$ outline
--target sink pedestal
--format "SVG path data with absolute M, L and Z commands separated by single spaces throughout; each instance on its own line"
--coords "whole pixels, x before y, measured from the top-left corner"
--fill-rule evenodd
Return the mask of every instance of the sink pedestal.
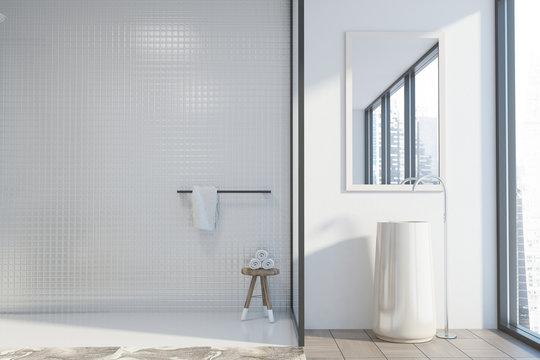
M 377 232 L 374 293 L 374 325 L 373 330 L 378 338 L 391 342 L 414 343 L 429 341 L 436 334 L 435 303 L 430 223 L 426 222 L 379 222 Z

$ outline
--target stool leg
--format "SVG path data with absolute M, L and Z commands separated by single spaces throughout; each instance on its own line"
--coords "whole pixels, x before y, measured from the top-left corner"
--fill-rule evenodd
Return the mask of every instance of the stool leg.
M 246 300 L 242 314 L 241 319 L 243 321 L 247 319 L 248 310 L 253 292 L 256 282 L 256 280 L 257 276 L 252 276 L 252 277 Z
M 261 282 L 263 282 L 264 292 L 266 298 L 266 302 L 268 317 L 270 322 L 273 323 L 274 321 L 273 311 L 272 308 L 269 293 L 268 289 L 268 285 L 267 281 L 266 276 L 261 276 Z
M 265 293 L 266 293 L 263 280 L 266 277 L 262 276 L 261 276 L 260 280 L 261 286 L 261 290 L 263 306 L 264 309 L 263 310 L 264 316 L 267 317 L 267 308 L 266 297 Z

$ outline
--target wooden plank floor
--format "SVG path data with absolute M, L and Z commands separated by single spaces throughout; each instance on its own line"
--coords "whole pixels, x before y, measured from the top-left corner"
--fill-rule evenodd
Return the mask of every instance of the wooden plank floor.
M 395 359 L 403 360 L 412 359 L 435 359 L 439 360 L 478 359 L 518 359 L 523 360 L 540 359 L 540 352 L 529 346 L 522 343 L 499 330 L 451 330 L 458 335 L 458 339 L 448 340 L 435 338 L 430 342 L 418 344 L 400 344 L 387 342 L 377 339 L 371 330 L 306 330 L 305 345 L 305 351 L 306 359 L 344 360 Z

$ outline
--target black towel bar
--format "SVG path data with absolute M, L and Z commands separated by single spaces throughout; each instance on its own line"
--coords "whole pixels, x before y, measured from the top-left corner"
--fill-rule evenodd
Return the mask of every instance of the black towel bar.
M 217 190 L 217 193 L 271 193 L 271 190 Z M 192 193 L 192 190 L 177 190 L 177 193 Z

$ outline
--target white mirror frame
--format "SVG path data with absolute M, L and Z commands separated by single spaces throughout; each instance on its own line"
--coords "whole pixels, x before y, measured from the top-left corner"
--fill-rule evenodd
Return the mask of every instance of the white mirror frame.
M 439 45 L 439 137 L 439 174 L 433 174 L 445 179 L 445 132 L 446 104 L 445 88 L 446 82 L 446 72 L 445 41 L 442 33 L 432 32 L 345 32 L 345 119 L 346 123 L 345 130 L 345 144 L 346 148 L 345 155 L 345 189 L 349 192 L 363 192 L 367 191 L 376 192 L 389 192 L 412 191 L 412 185 L 382 184 L 353 184 L 353 111 L 352 98 L 353 94 L 352 53 L 352 42 L 354 38 L 370 38 L 393 39 L 417 37 L 420 38 L 434 38 L 438 39 Z M 440 186 L 436 184 L 432 185 L 425 185 L 417 188 L 417 191 L 425 191 L 438 192 L 442 191 Z

